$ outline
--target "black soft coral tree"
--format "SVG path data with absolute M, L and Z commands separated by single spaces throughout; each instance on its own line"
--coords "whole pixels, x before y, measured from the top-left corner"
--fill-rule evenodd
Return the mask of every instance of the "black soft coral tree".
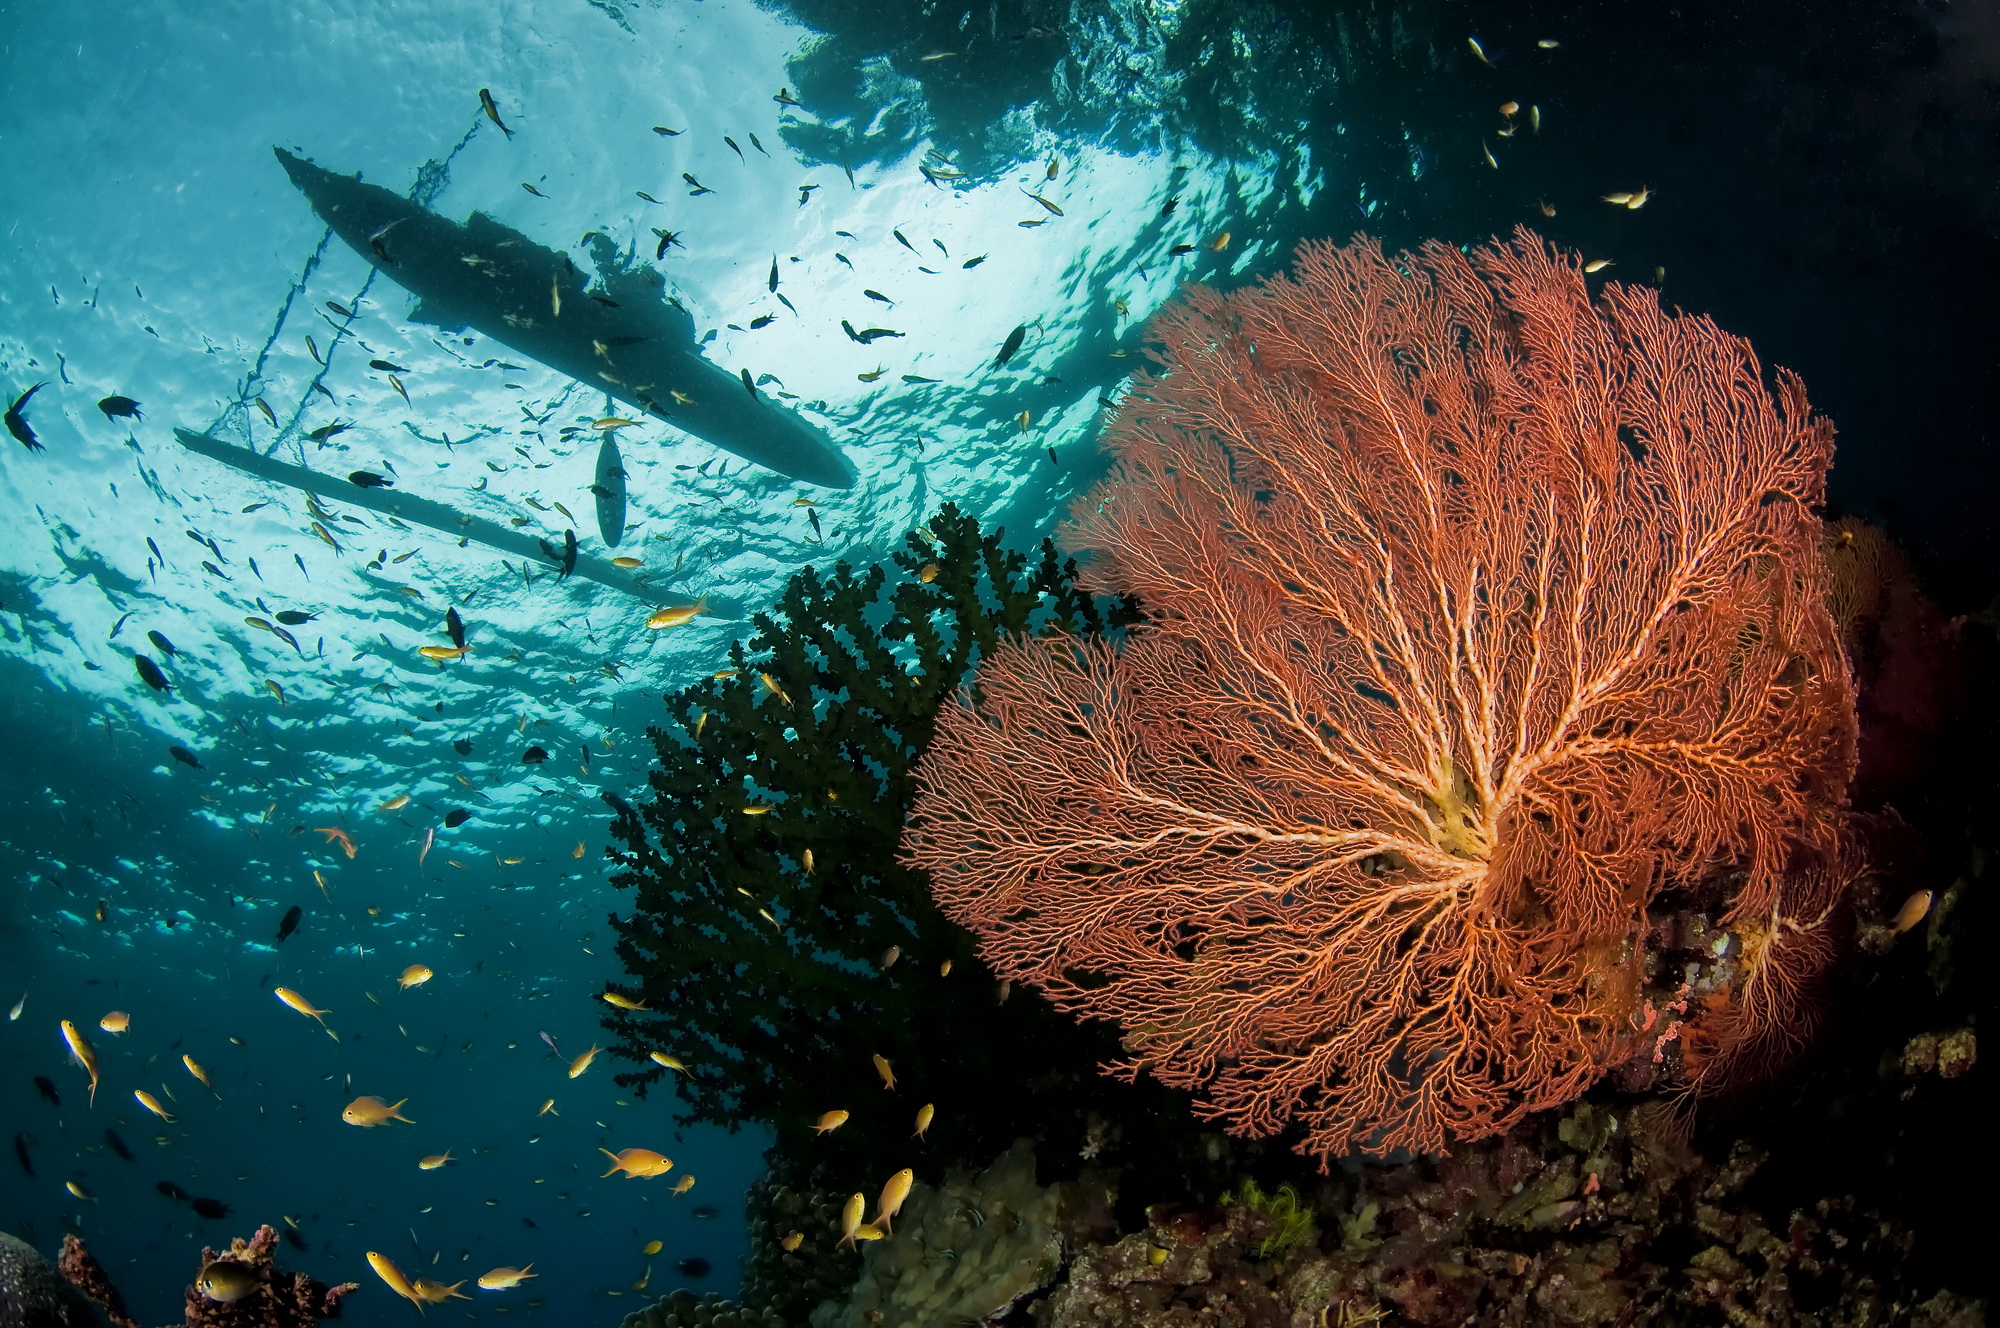
M 1096 1067 L 1117 1052 L 1102 1028 L 1080 1029 L 1025 991 L 1007 992 L 975 956 L 973 938 L 936 912 L 924 877 L 895 861 L 915 762 L 929 742 L 938 708 L 1003 637 L 1019 634 L 1099 635 L 1137 620 L 1131 602 L 1093 602 L 1049 543 L 1034 563 L 948 504 L 883 567 L 798 573 L 748 642 L 732 645 L 730 669 L 665 698 L 672 725 L 649 731 L 659 758 L 637 807 L 613 795 L 614 885 L 636 891 L 633 912 L 612 918 L 630 984 L 621 993 L 646 1008 L 607 1016 L 617 1055 L 637 1066 L 617 1078 L 640 1093 L 671 1077 L 696 1122 L 771 1124 L 783 1151 L 810 1145 L 825 1160 L 895 1168 L 929 1153 L 983 1158 L 1022 1134 L 1041 1134 L 1073 1158 L 1090 1110 L 1125 1121 L 1183 1117 L 1149 1110 L 1161 1091 L 1102 1079 Z M 817 1140 L 808 1132 L 826 1111 L 851 1113 L 839 1129 Z M 928 1102 L 937 1112 L 924 1145 L 912 1143 L 918 1109 Z M 877 1071 L 877 1055 L 891 1066 L 893 1092 Z M 654 1051 L 678 1059 L 685 1072 L 655 1062 Z

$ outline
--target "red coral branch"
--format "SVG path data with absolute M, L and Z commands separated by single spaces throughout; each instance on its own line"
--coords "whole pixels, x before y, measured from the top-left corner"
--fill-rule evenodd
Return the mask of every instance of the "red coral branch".
M 1006 645 L 979 672 L 980 707 L 948 710 L 923 767 L 904 852 L 1001 975 L 1034 984 L 1060 1007 L 1122 1024 L 1130 1063 L 1201 1095 L 1204 1112 L 1251 1136 L 1303 1125 L 1307 1153 L 1433 1149 L 1492 1133 L 1574 1096 L 1636 1045 L 1629 1041 L 1646 906 L 1663 891 L 1734 870 L 1733 921 L 1771 915 L 1796 862 L 1832 852 L 1855 740 L 1847 671 L 1828 613 L 1817 520 L 1833 433 L 1783 371 L 1773 399 L 1750 347 L 1701 318 L 1664 314 L 1653 291 L 1611 285 L 1594 305 L 1577 265 L 1527 234 L 1466 256 L 1437 243 L 1391 261 L 1371 242 L 1303 247 L 1295 274 L 1228 297 L 1198 288 L 1155 321 L 1164 352 L 1110 433 L 1114 473 L 1075 508 L 1071 544 L 1092 551 L 1091 588 L 1137 594 L 1149 619 L 1119 650 L 1057 640 Z

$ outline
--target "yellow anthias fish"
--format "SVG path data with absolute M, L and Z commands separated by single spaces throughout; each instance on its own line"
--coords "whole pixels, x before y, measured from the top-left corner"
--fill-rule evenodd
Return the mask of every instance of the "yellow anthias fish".
M 643 565 L 639 558 L 627 556 L 618 556 L 610 560 L 615 567 L 628 570 L 639 568 Z
M 264 1288 L 256 1271 L 250 1264 L 231 1259 L 215 1259 L 204 1265 L 195 1283 L 195 1289 L 210 1301 L 229 1305 L 244 1299 Z
M 192 1076 L 213 1094 L 220 1098 L 203 1067 L 189 1054 L 183 1054 L 182 1059 L 184 1066 Z
M 470 652 L 469 647 L 427 645 L 419 648 L 417 652 L 423 658 L 435 661 L 442 661 L 462 658 Z
M 294 990 L 283 986 L 274 988 L 274 995 L 283 1003 L 292 1009 L 304 1015 L 314 1018 L 329 1035 L 338 1041 L 337 1035 L 325 1025 L 323 1016 L 332 1011 L 314 1008 L 308 1000 Z
M 99 1202 L 80 1183 L 74 1180 L 65 1181 L 65 1188 L 74 1196 L 83 1201 L 94 1203 Z
M 688 1067 L 678 1058 L 670 1054 L 660 1051 L 655 1051 L 650 1054 L 650 1059 L 665 1068 L 683 1073 L 689 1073 Z
M 458 1292 L 457 1288 L 463 1285 L 463 1281 L 447 1285 L 428 1279 L 420 1278 L 413 1281 L 412 1288 L 418 1296 L 428 1303 L 441 1303 L 450 1298 L 471 1299 L 470 1297 Z
M 616 1008 L 631 1011 L 645 1011 L 649 1009 L 642 1000 L 636 1001 L 615 991 L 607 991 L 601 994 L 601 999 Z
M 602 1049 L 594 1043 L 587 1051 L 574 1058 L 568 1068 L 568 1077 L 574 1079 L 583 1074 L 589 1067 Z
M 890 1061 L 878 1053 L 872 1055 L 871 1059 L 878 1074 L 883 1079 L 885 1090 L 893 1091 L 895 1087 L 895 1079 Z
M 386 1256 L 374 1251 L 366 1251 L 366 1258 L 373 1270 L 396 1294 L 409 1300 L 421 1310 L 424 1302 L 416 1289 L 393 1261 Z
M 872 1224 L 880 1227 L 885 1234 L 892 1234 L 891 1219 L 899 1213 L 911 1190 L 914 1180 L 914 1171 L 910 1168 L 904 1168 L 893 1174 L 885 1184 L 878 1199 L 878 1210 Z
M 163 1120 L 172 1123 L 176 1118 L 168 1113 L 155 1097 L 144 1090 L 135 1090 L 134 1097 L 143 1107 Z
M 94 1107 L 94 1095 L 99 1082 L 99 1072 L 97 1058 L 89 1043 L 71 1021 L 63 1020 L 60 1025 L 62 1035 L 74 1059 L 90 1076 L 90 1102 Z
M 854 1247 L 858 1231 L 862 1223 L 866 1200 L 864 1193 L 856 1192 L 847 1200 L 842 1211 L 842 1236 L 839 1243 Z
M 839 1128 L 851 1117 L 847 1110 L 836 1109 L 825 1112 L 811 1128 L 817 1134 L 823 1134 Z
M 600 1151 L 612 1160 L 612 1167 L 599 1178 L 606 1178 L 615 1173 L 622 1171 L 630 1178 L 650 1178 L 664 1175 L 673 1165 L 672 1160 L 655 1151 L 641 1148 L 628 1148 L 615 1153 L 601 1147 Z
M 555 1111 L 555 1100 L 552 1098 L 545 1101 L 538 1110 L 537 1117 L 554 1114 L 559 1116 L 559 1112 Z
M 398 810 L 410 803 L 411 797 L 407 794 L 402 794 L 391 798 L 376 808 L 377 812 L 388 812 Z
M 342 1110 L 342 1120 L 349 1124 L 365 1128 L 372 1128 L 384 1125 L 393 1120 L 412 1124 L 416 1123 L 400 1114 L 400 1107 L 406 1103 L 406 1098 L 392 1105 L 374 1095 L 364 1095 L 357 1098 Z
M 434 975 L 431 969 L 421 964 L 412 964 L 405 969 L 397 980 L 399 987 L 405 990 L 421 985 L 429 981 Z
M 934 1117 L 934 1104 L 925 1104 L 918 1111 L 915 1118 L 916 1129 L 913 1137 L 922 1140 Z
M 672 1189 L 672 1194 L 677 1196 L 685 1193 L 696 1185 L 696 1178 L 691 1175 L 684 1174 Z
M 419 1168 L 426 1171 L 440 1169 L 454 1160 L 450 1151 L 448 1149 L 445 1153 L 425 1156 L 418 1163 Z
M 492 1291 L 512 1288 L 529 1278 L 539 1276 L 529 1271 L 534 1265 L 530 1264 L 518 1269 L 508 1266 L 497 1267 L 480 1276 L 477 1280 L 477 1285 L 480 1289 Z
M 792 1231 L 782 1238 L 780 1244 L 783 1251 L 788 1253 L 795 1252 L 803 1242 L 805 1234 L 801 1231 Z
M 101 1018 L 99 1025 L 102 1030 L 114 1034 L 122 1034 L 127 1031 L 130 1025 L 130 1016 L 127 1012 L 119 1011 L 111 1011 Z
M 642 1254 L 649 1256 L 657 1255 L 663 1248 L 663 1242 L 656 1239 L 646 1243 L 642 1248 Z
M 693 604 L 658 610 L 648 618 L 646 625 L 649 629 L 660 630 L 684 625 L 707 611 L 708 598 L 704 596 Z

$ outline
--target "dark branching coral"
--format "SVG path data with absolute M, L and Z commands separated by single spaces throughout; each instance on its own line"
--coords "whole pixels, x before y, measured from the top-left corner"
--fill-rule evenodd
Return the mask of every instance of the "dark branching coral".
M 729 671 L 664 698 L 674 725 L 650 730 L 658 755 L 648 798 L 636 806 L 606 794 L 616 814 L 613 884 L 636 891 L 633 912 L 612 918 L 638 1010 L 608 1016 L 617 1055 L 637 1066 L 617 1078 L 640 1093 L 669 1076 L 697 1119 L 731 1126 L 758 1119 L 777 1128 L 779 1147 L 855 1163 L 848 1188 L 875 1188 L 889 1171 L 925 1156 L 913 1137 L 918 1107 L 937 1104 L 928 1144 L 958 1155 L 989 1156 L 1024 1128 L 1079 1132 L 1092 1104 L 1121 1119 L 1171 1118 L 1150 1109 L 1159 1089 L 1122 1087 L 1095 1072 L 1116 1050 L 1101 1030 L 1079 1030 L 1024 991 L 1007 992 L 974 956 L 973 939 L 935 911 L 924 876 L 895 861 L 915 762 L 929 742 L 940 703 L 968 681 L 973 664 L 1008 635 L 1097 635 L 1134 621 L 1130 603 L 1099 604 L 1079 590 L 1051 544 L 1033 562 L 948 504 L 894 556 L 895 569 L 803 571 L 791 581 L 772 613 L 756 615 L 752 640 L 732 646 Z M 819 1139 L 807 1132 L 824 1111 L 847 1110 L 849 1122 Z M 686 1064 L 683 1074 L 648 1059 L 657 1049 Z M 887 1060 L 897 1084 L 889 1091 L 872 1058 Z

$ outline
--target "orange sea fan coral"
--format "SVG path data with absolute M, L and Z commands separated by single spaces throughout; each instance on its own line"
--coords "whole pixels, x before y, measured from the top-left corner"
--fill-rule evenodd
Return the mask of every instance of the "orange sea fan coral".
M 1037 986 L 1059 1007 L 1121 1024 L 1129 1062 L 1197 1095 L 1200 1111 L 1254 1137 L 1296 1128 L 1309 1155 L 1444 1149 L 1571 1098 L 1632 1053 L 1648 905 L 1664 893 L 1730 880 L 1729 923 L 1778 914 L 1788 876 L 1833 856 L 1855 739 L 1848 673 L 1829 613 L 1817 518 L 1833 433 L 1788 372 L 1769 390 L 1750 346 L 1702 318 L 1663 313 L 1652 290 L 1609 285 L 1594 303 L 1577 263 L 1524 232 L 1466 255 L 1437 242 L 1391 260 L 1373 242 L 1302 247 L 1294 274 L 1230 296 L 1196 288 L 1155 322 L 1162 355 L 1109 432 L 1113 474 L 1076 506 L 1071 534 L 1092 589 L 1136 594 L 1149 617 L 1119 648 L 1050 639 L 1003 646 L 979 670 L 976 702 L 947 709 L 923 766 L 903 851 L 1000 975 Z

